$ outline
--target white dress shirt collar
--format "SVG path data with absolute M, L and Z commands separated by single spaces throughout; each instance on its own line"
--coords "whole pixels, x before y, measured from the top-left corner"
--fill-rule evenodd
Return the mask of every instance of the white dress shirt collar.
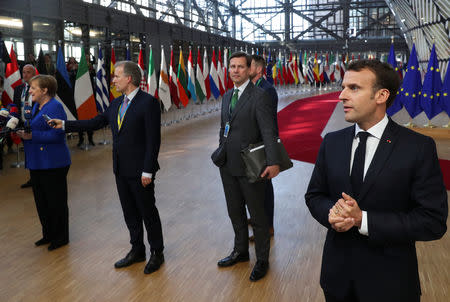
M 128 95 L 125 96 L 129 99 L 130 103 L 131 102 L 138 92 L 140 88 L 139 87 L 134 90 Z
M 250 81 L 250 79 L 247 80 L 247 81 L 242 84 L 242 85 L 238 87 L 234 86 L 234 89 L 239 89 L 238 98 L 238 100 L 241 96 L 243 92 L 246 88 L 248 85 Z
M 373 126 L 366 131 L 367 132 L 372 136 L 375 137 L 380 140 L 385 129 L 387 125 L 389 120 L 386 114 L 385 115 L 383 118 L 383 119 Z M 355 135 L 356 137 L 359 132 L 364 132 L 364 130 L 359 127 L 358 124 L 355 124 Z

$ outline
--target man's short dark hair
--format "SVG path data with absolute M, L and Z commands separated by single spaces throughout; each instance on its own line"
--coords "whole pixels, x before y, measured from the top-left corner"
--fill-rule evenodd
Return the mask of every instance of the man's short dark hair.
M 247 66 L 248 67 L 252 66 L 251 65 L 252 57 L 248 54 L 245 52 L 241 51 L 237 51 L 232 54 L 229 60 L 229 62 L 230 62 L 232 58 L 237 58 L 244 57 L 246 58 Z
M 364 69 L 368 69 L 375 74 L 376 78 L 373 88 L 374 92 L 380 89 L 388 89 L 390 93 L 389 97 L 386 103 L 386 108 L 389 108 L 393 102 L 397 94 L 400 84 L 400 78 L 398 73 L 394 70 L 390 64 L 382 62 L 375 60 L 364 59 L 350 63 L 347 70 L 352 70 L 358 72 Z
M 258 55 L 254 54 L 253 56 L 252 54 L 252 60 L 255 61 L 256 64 L 264 68 L 266 67 L 266 62 L 264 58 L 260 55 Z

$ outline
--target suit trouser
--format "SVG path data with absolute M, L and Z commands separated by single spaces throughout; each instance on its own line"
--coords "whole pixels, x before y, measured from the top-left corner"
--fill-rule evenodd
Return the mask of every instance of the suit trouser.
M 149 185 L 143 188 L 140 177 L 133 178 L 116 175 L 116 183 L 125 221 L 130 234 L 130 242 L 134 251 L 145 252 L 145 246 L 143 240 L 144 231 L 143 226 L 144 222 L 151 251 L 162 252 L 164 248 L 162 230 L 160 218 L 158 210 L 155 204 L 154 187 L 154 178 Z
M 265 189 L 267 185 L 266 181 L 254 183 L 249 183 L 246 177 L 240 177 L 232 176 L 225 165 L 220 170 L 223 185 L 227 204 L 228 214 L 231 220 L 235 234 L 234 249 L 238 252 L 247 254 L 249 245 L 248 238 L 248 230 L 247 217 L 245 207 L 246 204 L 251 217 L 254 232 L 256 256 L 257 260 L 268 261 L 269 256 L 270 244 L 269 228 L 268 221 L 264 206 Z
M 272 180 L 267 180 L 267 185 L 265 190 L 265 194 L 264 205 L 268 221 L 270 227 L 273 227 L 274 217 L 274 191 L 273 187 Z
M 42 170 L 30 170 L 30 175 L 34 197 L 38 214 L 42 227 L 43 238 L 51 241 L 51 243 L 59 244 L 59 243 L 63 244 L 69 242 L 69 229 L 67 195 L 67 174 L 70 166 L 67 167 Z

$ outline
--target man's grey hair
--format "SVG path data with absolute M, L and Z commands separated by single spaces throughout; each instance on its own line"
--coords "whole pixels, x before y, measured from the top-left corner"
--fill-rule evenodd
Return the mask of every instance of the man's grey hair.
M 120 61 L 115 64 L 115 68 L 121 67 L 123 68 L 123 72 L 125 76 L 131 76 L 131 82 L 134 86 L 138 87 L 140 86 L 141 78 L 141 70 L 138 64 L 131 61 Z
M 25 68 L 29 68 L 33 69 L 35 75 L 36 71 L 36 69 L 34 65 L 30 64 L 27 64 L 23 66 L 23 70 Z

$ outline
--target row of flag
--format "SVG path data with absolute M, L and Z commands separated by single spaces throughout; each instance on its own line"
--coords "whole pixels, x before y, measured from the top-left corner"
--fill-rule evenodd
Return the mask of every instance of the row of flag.
M 282 56 L 281 52 L 274 56 L 271 55 L 270 49 L 267 58 L 263 52 L 264 59 L 268 62 L 267 64 L 266 77 L 269 82 L 274 85 L 295 85 L 302 84 L 319 85 L 328 83 L 341 81 L 345 72 L 348 60 L 348 56 L 336 54 L 327 54 L 309 53 L 309 56 L 306 51 L 296 54 L 291 52 L 288 59 L 287 55 Z
M 413 45 L 402 84 L 392 105 L 388 108 L 387 113 L 391 116 L 397 113 L 404 107 L 412 119 L 424 111 L 429 121 L 443 111 L 450 117 L 450 97 L 449 93 L 450 87 L 450 61 L 443 81 L 442 83 L 439 65 L 437 57 L 435 45 L 433 45 L 424 79 L 422 84 L 421 73 L 416 51 L 415 44 Z M 391 47 L 388 59 L 388 63 L 392 65 L 394 69 L 398 70 L 393 44 Z
M 140 88 L 160 99 L 166 111 L 174 104 L 177 108 L 188 106 L 189 101 L 200 103 L 213 97 L 217 99 L 234 86 L 228 74 L 228 61 L 231 54 L 228 48 L 224 48 L 223 57 L 220 47 L 217 54 L 213 47 L 211 62 L 209 60 L 205 46 L 202 56 L 200 47 L 197 48 L 197 59 L 194 65 L 193 51 L 190 46 L 186 68 L 182 48 L 180 46 L 178 65 L 175 64 L 173 47 L 171 45 L 169 66 L 167 66 L 164 46 L 161 50 L 161 59 L 159 75 L 156 71 L 153 50 L 150 46 L 147 74 L 146 74 L 142 47 L 139 52 L 138 63 L 141 69 L 141 79 Z M 74 88 L 71 84 L 61 48 L 58 49 L 56 75 L 58 83 L 58 97 L 64 105 L 70 119 L 85 119 L 90 118 L 103 111 L 109 106 L 109 102 L 120 95 L 112 84 L 108 86 L 103 49 L 99 49 L 94 92 L 91 87 L 88 67 L 83 48 Z M 274 85 L 290 85 L 307 84 L 316 85 L 332 82 L 341 82 L 349 61 L 349 55 L 308 53 L 305 51 L 282 56 L 282 52 L 272 55 L 270 49 L 267 57 L 264 49 L 262 55 L 268 63 L 265 72 L 266 79 Z M 442 84 L 434 45 L 424 82 L 422 86 L 415 46 L 413 46 L 408 66 L 402 86 L 394 103 L 388 110 L 388 114 L 393 115 L 404 107 L 413 118 L 424 110 L 429 120 L 444 110 L 449 115 L 448 89 L 449 85 L 449 68 Z M 8 63 L 6 69 L 5 90 L 2 98 L 4 105 L 12 101 L 14 88 L 22 83 L 16 57 L 12 46 L 9 56 L 3 41 L 1 41 L 0 54 L 4 62 Z M 393 44 L 389 53 L 388 61 L 399 73 L 402 78 L 402 72 L 397 66 Z M 111 50 L 110 79 L 113 77 L 116 60 L 114 46 Z M 37 72 L 45 73 L 43 54 L 41 49 L 39 54 Z M 130 51 L 127 46 L 126 60 L 130 60 Z

